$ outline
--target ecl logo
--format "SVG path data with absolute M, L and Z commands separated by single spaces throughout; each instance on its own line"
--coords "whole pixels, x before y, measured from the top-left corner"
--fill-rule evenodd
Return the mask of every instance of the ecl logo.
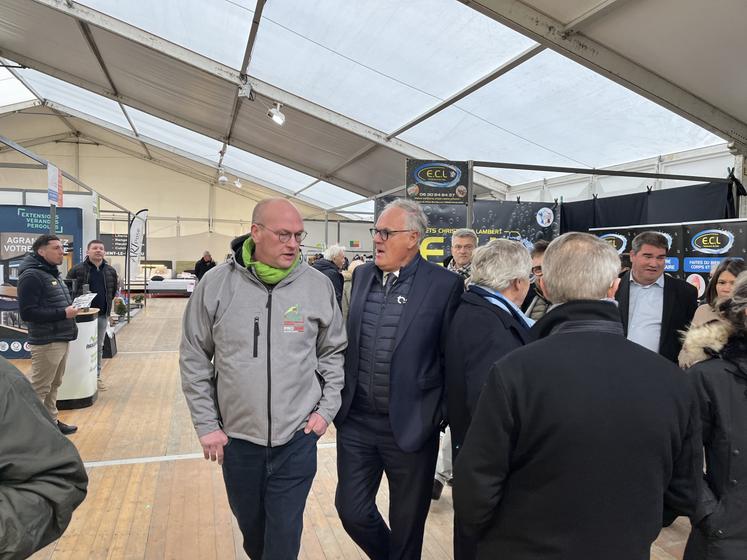
M 426 163 L 417 167 L 414 171 L 414 178 L 416 182 L 422 185 L 438 188 L 449 188 L 458 184 L 462 174 L 460 169 L 453 165 L 437 163 Z
M 698 252 L 706 254 L 723 254 L 728 252 L 732 247 L 734 243 L 734 235 L 728 231 L 716 229 L 709 229 L 699 233 L 692 239 L 691 244 L 693 249 Z
M 612 233 L 608 233 L 600 236 L 600 238 L 608 243 L 614 247 L 618 254 L 623 254 L 627 246 L 627 239 L 623 236 L 619 234 Z

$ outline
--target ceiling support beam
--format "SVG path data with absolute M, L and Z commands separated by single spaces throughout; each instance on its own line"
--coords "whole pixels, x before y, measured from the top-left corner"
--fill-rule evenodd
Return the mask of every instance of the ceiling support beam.
M 594 21 L 598 21 L 604 16 L 609 14 L 613 8 L 618 8 L 620 5 L 629 0 L 604 0 L 595 6 L 584 12 L 563 27 L 563 32 L 568 34 L 578 32 L 582 26 L 586 26 Z
M 113 94 L 124 116 L 136 137 L 140 138 L 137 129 L 123 103 L 119 100 L 120 96 L 119 92 L 114 82 L 92 34 L 89 25 L 81 20 L 77 20 L 78 26 L 90 49 L 97 60 L 101 69 L 105 76 L 111 88 Z M 151 155 L 146 144 L 140 141 L 141 145 L 148 156 L 151 157 Z
M 241 95 L 246 92 L 247 82 L 248 67 L 251 60 L 251 56 L 256 39 L 258 30 L 266 0 L 257 0 L 251 27 L 241 66 L 241 71 L 240 78 L 242 83 L 237 86 L 232 108 L 230 122 L 220 153 L 219 168 L 222 164 L 227 147 L 230 143 L 235 124 L 243 102 L 244 97 Z M 250 90 L 248 98 L 253 99 L 253 94 Z
M 17 143 L 25 148 L 30 148 L 39 145 L 56 142 L 69 139 L 75 137 L 75 133 L 68 132 L 39 137 L 20 141 Z M 10 147 L 7 146 L 0 148 L 0 154 L 12 151 L 17 151 Z
M 459 0 L 468 6 L 577 62 L 729 141 L 733 141 L 742 150 L 747 151 L 747 124 L 721 110 L 655 73 L 579 33 L 570 34 L 564 31 L 565 25 L 517 0 Z
M 387 135 L 387 140 L 398 136 L 471 94 L 487 84 L 504 75 L 535 56 L 547 48 L 544 45 L 538 44 L 527 49 L 491 72 L 424 113 Z

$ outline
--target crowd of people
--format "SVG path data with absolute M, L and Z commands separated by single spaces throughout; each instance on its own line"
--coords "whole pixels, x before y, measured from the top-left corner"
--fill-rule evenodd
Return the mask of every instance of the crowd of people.
M 256 205 L 250 234 L 233 242 L 233 257 L 205 276 L 187 306 L 180 358 L 183 387 L 206 458 L 221 462 L 230 502 L 244 537 L 244 547 L 250 558 L 295 558 L 300 548 L 303 509 L 316 469 L 315 443 L 333 421 L 336 425 L 338 482 L 335 505 L 344 529 L 370 559 L 419 559 L 429 505 L 448 483 L 454 485 L 454 558 L 644 559 L 661 528 L 684 515 L 694 524 L 685 558 L 747 558 L 747 509 L 743 506 L 740 452 L 747 419 L 734 411 L 744 405 L 747 357 L 742 339 L 747 319 L 747 277 L 733 260 L 715 271 L 706 305 L 712 314 L 688 331 L 684 349 L 680 339 L 697 310 L 697 292 L 691 285 L 663 273 L 669 244 L 656 232 L 641 233 L 632 243 L 631 270 L 621 275 L 620 257 L 611 245 L 587 233 L 569 233 L 529 251 L 519 242 L 499 238 L 479 247 L 473 230 L 457 230 L 452 237 L 452 260 L 442 267 L 423 260 L 418 251 L 428 222 L 420 206 L 400 199 L 383 209 L 372 231 L 375 261 L 361 264 L 350 274 L 341 274 L 341 248 L 333 247 L 311 267 L 302 260 L 299 249 L 305 235 L 300 214 L 287 200 L 272 199 Z M 388 522 L 375 500 L 384 474 L 389 486 Z M 676 364 L 678 356 L 693 367 L 685 372 Z M 439 437 L 448 425 L 451 438 Z
M 299 252 L 306 234 L 301 214 L 287 199 L 266 199 L 255 206 L 250 233 L 233 241 L 228 261 L 215 265 L 206 253 L 201 277 L 185 311 L 179 355 L 182 387 L 205 458 L 221 464 L 229 502 L 250 559 L 296 559 L 300 548 L 304 508 L 317 469 L 316 443 L 334 421 L 337 452 L 336 510 L 346 532 L 371 560 L 420 559 L 429 506 L 451 484 L 454 504 L 454 556 L 457 560 L 494 559 L 644 560 L 661 529 L 679 516 L 689 517 L 692 527 L 684 559 L 747 559 L 747 274 L 742 260 L 726 259 L 714 270 L 702 307 L 692 286 L 664 273 L 669 241 L 656 231 L 640 233 L 632 242 L 630 270 L 621 274 L 620 257 L 611 245 L 588 233 L 567 233 L 550 242 L 537 242 L 531 252 L 519 242 L 498 238 L 479 247 L 476 232 L 463 228 L 452 235 L 451 261 L 442 266 L 428 262 L 418 253 L 428 222 L 419 204 L 395 199 L 380 214 L 371 232 L 375 248 L 373 262 L 353 261 L 345 268 L 343 247 L 332 246 L 311 266 Z M 19 284 L 22 316 L 30 327 L 33 389 L 13 371 L 0 380 L 19 393 L 14 402 L 40 425 L 38 434 L 58 460 L 46 471 L 65 478 L 65 485 L 41 478 L 33 489 L 5 477 L 7 458 L 21 443 L 3 436 L 0 457 L 0 522 L 23 526 L 29 508 L 43 502 L 51 517 L 7 550 L 28 552 L 58 536 L 85 494 L 86 480 L 78 454 L 62 435 L 74 429 L 57 421 L 53 395 L 64 371 L 66 345 L 75 335 L 75 309 L 59 276 L 62 248 L 56 236 L 41 236 L 25 264 Z M 97 292 L 104 319 L 110 310 L 112 278 L 97 240 L 90 242 L 86 261 L 70 274 Z M 379 511 L 376 499 L 384 475 L 388 483 L 388 520 Z

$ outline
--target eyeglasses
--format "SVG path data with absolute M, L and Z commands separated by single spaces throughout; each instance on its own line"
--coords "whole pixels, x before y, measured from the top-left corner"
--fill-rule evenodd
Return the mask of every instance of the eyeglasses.
M 276 235 L 281 243 L 287 243 L 293 236 L 297 243 L 301 244 L 308 234 L 308 232 L 304 231 L 296 232 L 294 233 L 283 230 L 279 231 L 275 231 L 260 223 L 253 224 L 268 230 L 275 235 Z
M 397 233 L 410 232 L 415 230 L 394 230 L 382 229 L 370 228 L 369 230 L 372 237 L 374 239 L 378 233 L 382 241 L 387 241 L 389 237 Z
M 535 266 L 531 268 L 531 272 L 534 276 L 538 277 L 543 275 L 542 268 L 541 266 Z

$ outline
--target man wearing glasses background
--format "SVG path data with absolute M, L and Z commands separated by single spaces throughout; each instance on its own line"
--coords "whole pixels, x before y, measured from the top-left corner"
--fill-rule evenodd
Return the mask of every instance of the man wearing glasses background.
M 464 288 L 464 278 L 423 259 L 419 254 L 419 246 L 425 234 L 427 219 L 419 205 L 411 201 L 400 199 L 392 202 L 381 213 L 372 232 L 375 248 L 375 261 L 357 267 L 353 274 L 351 299 L 347 325 L 349 341 L 345 363 L 345 386 L 342 393 L 342 405 L 336 418 L 337 436 L 338 484 L 335 503 L 345 530 L 370 558 L 375 560 L 418 559 L 421 555 L 424 527 L 430 504 L 440 428 L 444 415 L 444 370 L 443 351 L 448 328 Z M 376 507 L 375 498 L 385 471 L 389 486 L 389 527 Z
M 316 444 L 339 409 L 344 376 L 343 357 L 346 341 L 343 320 L 332 284 L 324 275 L 308 266 L 300 256 L 300 245 L 306 235 L 302 218 L 296 208 L 285 199 L 270 199 L 259 202 L 253 211 L 251 233 L 233 240 L 230 260 L 217 266 L 198 283 L 185 311 L 180 356 L 182 386 L 205 457 L 222 464 L 229 503 L 244 537 L 244 549 L 251 559 L 262 560 L 297 558 L 300 547 L 304 507 L 317 467 Z
M 539 280 L 542 276 L 542 265 L 545 251 L 550 243 L 545 240 L 538 240 L 534 245 L 530 253 L 532 261 L 531 278 L 530 288 L 524 301 L 521 308 L 525 315 L 534 321 L 541 319 L 546 314 L 551 302 L 547 299 L 543 293 Z

